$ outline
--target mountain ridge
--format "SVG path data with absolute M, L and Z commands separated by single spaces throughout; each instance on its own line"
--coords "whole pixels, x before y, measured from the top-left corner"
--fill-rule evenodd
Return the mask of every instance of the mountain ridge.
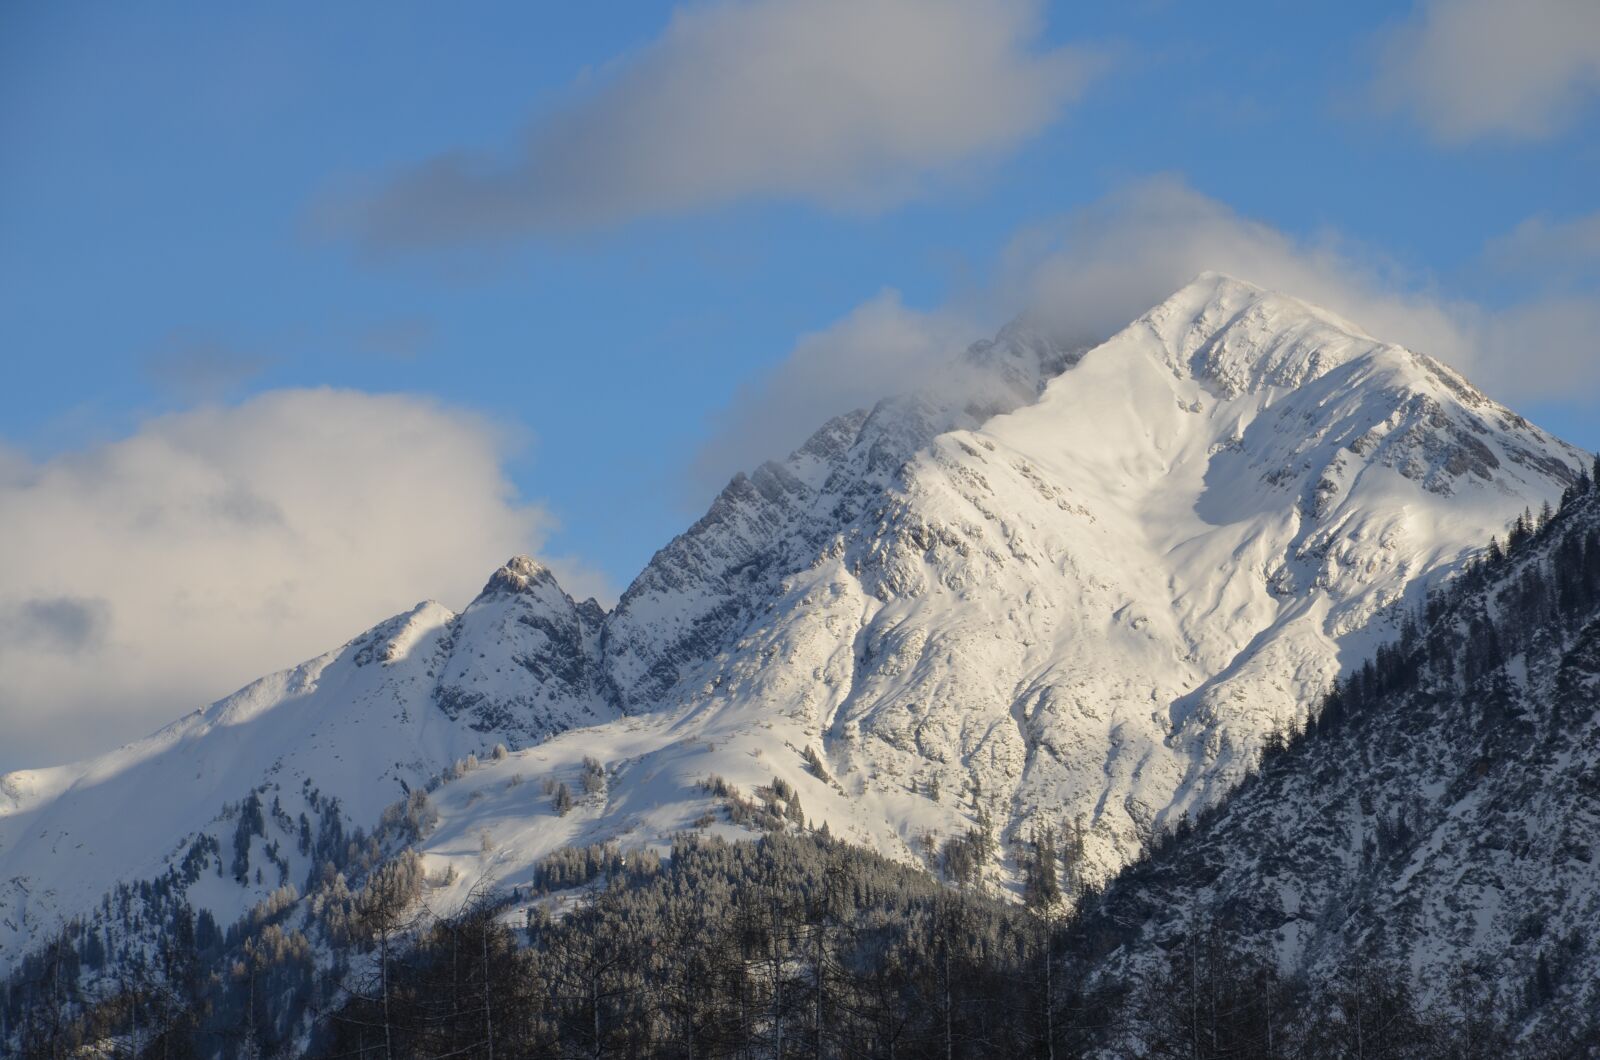
M 657 552 L 610 612 L 574 602 L 537 561 L 510 560 L 460 614 L 426 603 L 317 659 L 259 682 L 137 744 L 87 763 L 0 777 L 0 954 L 10 959 L 51 917 L 90 907 L 111 883 L 177 863 L 199 834 L 236 842 L 237 802 L 249 790 L 272 796 L 287 821 L 335 802 L 348 827 L 373 827 L 388 806 L 430 786 L 441 824 L 418 848 L 431 871 L 513 885 L 559 845 L 610 840 L 645 847 L 712 815 L 712 828 L 739 834 L 712 775 L 747 793 L 780 780 L 833 832 L 900 859 L 937 863 L 939 850 L 974 830 L 991 832 L 995 849 L 980 871 L 995 886 L 1016 885 L 1016 844 L 1040 821 L 1082 828 L 1084 879 L 1106 880 L 1168 822 L 1218 797 L 1249 770 L 1260 747 L 1385 634 L 1371 620 L 1445 576 L 1520 510 L 1554 498 L 1576 476 L 1581 456 L 1425 360 L 1259 288 L 1209 273 L 1091 350 L 1048 339 L 1021 323 L 968 350 L 954 385 L 834 418 L 788 458 L 733 478 L 702 519 Z M 275 817 L 241 845 L 257 876 L 203 896 L 224 921 L 316 867 Z M 566 813 L 517 777 L 596 789 Z M 437 890 L 442 904 L 465 898 L 463 882 Z M 130 804 L 155 812 L 155 823 L 126 821 Z M 171 788 L 164 801 L 142 795 L 157 782 Z

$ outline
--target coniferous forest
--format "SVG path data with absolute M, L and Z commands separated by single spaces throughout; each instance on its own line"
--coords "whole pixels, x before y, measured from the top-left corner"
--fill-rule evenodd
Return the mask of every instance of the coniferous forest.
M 360 895 L 339 975 L 317 982 L 304 936 L 265 925 L 243 948 L 244 959 L 221 975 L 204 967 L 207 942 L 178 929 L 172 947 L 110 999 L 74 1017 L 52 1007 L 47 982 L 11 983 L 21 1056 L 71 1057 L 94 1043 L 97 1054 L 153 1057 L 287 1055 L 394 1057 L 816 1057 L 1068 1057 L 1088 1055 L 1137 1040 L 1155 1056 L 1254 1057 L 1338 1056 L 1398 1057 L 1498 1055 L 1474 1050 L 1485 1030 L 1422 1009 L 1398 972 L 1369 969 L 1318 987 L 1281 976 L 1267 955 L 1236 944 L 1214 924 L 1199 926 L 1135 980 L 1095 983 L 1087 940 L 1050 904 L 1017 905 L 941 884 L 926 874 L 816 834 L 776 834 L 748 844 L 686 837 L 667 860 L 579 850 L 563 858 L 563 883 L 593 873 L 556 915 L 509 922 L 487 897 L 447 920 L 417 916 L 407 870 L 380 872 Z M 75 956 L 49 953 L 32 970 L 62 984 L 73 978 Z

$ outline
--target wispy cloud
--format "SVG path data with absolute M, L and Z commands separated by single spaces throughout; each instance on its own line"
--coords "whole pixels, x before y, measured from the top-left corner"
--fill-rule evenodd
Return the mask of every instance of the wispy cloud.
M 910 388 L 946 364 L 975 337 L 980 325 L 963 313 L 946 309 L 924 312 L 905 306 L 898 292 L 885 289 L 827 328 L 801 337 L 779 365 L 744 386 L 714 424 L 712 437 L 697 453 L 690 477 L 696 499 L 722 485 L 734 473 L 793 450 L 830 418 Z
M 441 155 L 394 180 L 343 218 L 369 247 L 381 249 L 495 240 L 524 234 L 607 224 L 755 198 L 796 200 L 843 208 L 877 208 L 919 193 L 929 177 L 976 159 L 1007 151 L 1051 122 L 1105 64 L 1104 58 L 1079 49 L 1045 47 L 1037 0 L 756 0 L 679 9 L 658 40 L 600 72 L 591 84 L 536 118 L 515 148 L 497 153 L 462 149 Z
M 1482 138 L 1533 140 L 1549 137 L 1563 128 L 1600 93 L 1600 5 L 1589 0 L 1423 0 L 1410 18 L 1384 34 L 1374 91 L 1380 104 L 1410 113 L 1439 142 L 1457 145 Z
M 1490 242 L 1485 249 L 1484 257 L 1486 264 L 1504 274 L 1532 277 L 1544 283 L 1587 285 L 1591 289 L 1600 288 L 1600 212 L 1567 219 L 1555 219 L 1545 216 L 1530 217 L 1505 235 Z
M 436 340 L 436 332 L 432 321 L 422 317 L 408 317 L 386 321 L 368 328 L 359 335 L 356 345 L 359 351 L 367 355 L 402 362 L 414 361 L 430 348 Z
M 261 354 L 242 349 L 209 336 L 174 333 L 145 358 L 144 365 L 147 374 L 156 385 L 169 394 L 185 402 L 220 399 L 231 395 L 271 365 L 271 359 Z

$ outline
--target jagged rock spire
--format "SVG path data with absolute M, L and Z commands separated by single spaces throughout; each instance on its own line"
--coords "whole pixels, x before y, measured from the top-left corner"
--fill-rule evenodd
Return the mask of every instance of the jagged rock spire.
M 530 592 L 536 584 L 556 584 L 555 579 L 549 568 L 526 555 L 518 555 L 513 557 L 491 575 L 480 595 L 489 595 L 497 592 L 518 593 Z

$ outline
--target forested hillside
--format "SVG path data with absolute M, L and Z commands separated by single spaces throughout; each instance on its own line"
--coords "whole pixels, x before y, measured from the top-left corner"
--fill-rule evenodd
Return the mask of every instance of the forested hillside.
M 1121 983 L 1175 951 L 1219 940 L 1302 981 L 1353 991 L 1376 981 L 1412 993 L 1426 1006 L 1470 1026 L 1493 1055 L 1589 1055 L 1600 1046 L 1600 619 L 1600 492 L 1587 475 L 1567 493 L 1559 510 L 1526 514 L 1454 583 L 1401 622 L 1401 636 L 1334 689 L 1303 733 L 1287 735 L 1230 800 L 1172 834 L 1116 881 L 1078 927 L 1077 937 L 1100 983 Z M 1257 999 L 1247 989 L 1232 997 L 1257 1044 L 1269 1033 Z
M 1295 977 L 1248 935 L 1196 916 L 1144 962 L 1105 964 L 1081 951 L 1083 931 L 1062 913 L 1066 895 L 1059 850 L 1043 835 L 1024 854 L 1032 885 L 1026 906 L 947 882 L 818 833 L 783 829 L 753 843 L 686 835 L 665 858 L 598 848 L 568 850 L 542 864 L 528 907 L 516 914 L 489 890 L 455 917 L 432 918 L 417 903 L 428 884 L 413 856 L 390 860 L 353 891 L 336 875 L 311 904 L 314 920 L 283 904 L 221 934 L 178 915 L 165 947 L 92 1003 L 72 990 L 77 963 L 96 960 L 94 936 L 65 934 L 8 986 L 8 1020 L 21 1055 L 217 1056 L 432 1057 L 747 1057 L 751 1056 L 1050 1057 L 1143 1054 L 1190 1057 L 1487 1057 L 1508 1055 L 1506 1013 L 1488 1010 L 1468 1018 L 1422 1001 L 1403 977 L 1374 962 L 1337 967 L 1330 978 Z M 336 959 L 325 965 L 314 951 L 332 943 Z

